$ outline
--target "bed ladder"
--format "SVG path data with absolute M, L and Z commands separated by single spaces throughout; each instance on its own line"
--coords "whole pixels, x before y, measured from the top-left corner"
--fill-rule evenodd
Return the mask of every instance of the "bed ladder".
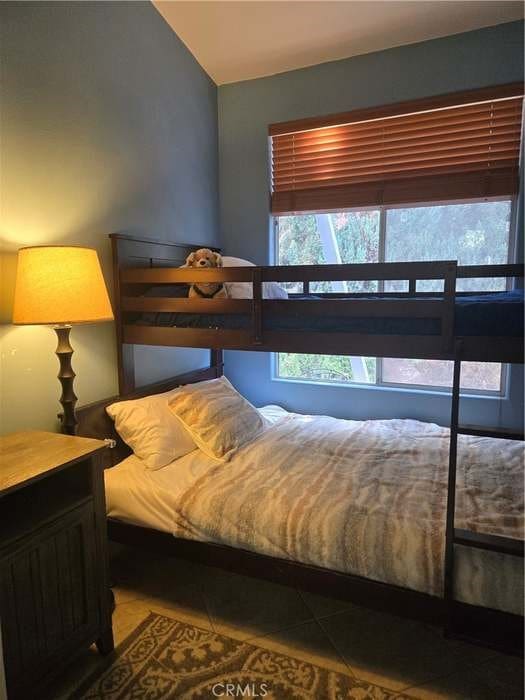
M 523 431 L 463 424 L 459 423 L 459 412 L 462 344 L 460 339 L 455 345 L 451 414 L 447 506 L 446 516 L 444 594 L 445 608 L 445 636 L 458 637 L 485 642 L 483 626 L 491 622 L 491 611 L 487 609 L 486 621 L 471 632 L 461 629 L 470 622 L 469 610 L 473 607 L 454 600 L 454 564 L 455 546 L 460 545 L 524 558 L 524 540 L 455 528 L 455 515 L 457 472 L 457 448 L 459 435 L 467 435 L 520 440 L 525 440 Z M 509 639 L 509 630 L 515 626 L 517 616 L 509 614 L 508 627 L 503 624 L 501 646 L 515 647 L 523 644 L 521 624 L 514 634 L 518 639 Z M 498 636 L 498 631 L 491 628 L 490 632 Z

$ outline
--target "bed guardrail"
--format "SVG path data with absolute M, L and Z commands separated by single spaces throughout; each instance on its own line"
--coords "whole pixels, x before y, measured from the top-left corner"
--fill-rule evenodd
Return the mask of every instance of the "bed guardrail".
M 496 278 L 523 279 L 525 270 L 524 264 L 495 264 L 491 265 L 479 265 L 457 266 L 457 279 L 476 278 Z
M 287 350 L 285 346 L 290 345 L 289 351 L 320 352 L 320 331 L 264 331 L 263 316 L 267 314 L 295 315 L 301 312 L 314 316 L 332 315 L 356 318 L 421 318 L 439 321 L 440 337 L 433 336 L 431 342 L 435 354 L 448 355 L 453 352 L 455 295 L 457 264 L 453 261 L 300 266 L 205 268 L 120 268 L 120 307 L 123 317 L 123 342 L 130 343 L 202 347 Z M 408 291 L 381 293 L 381 298 L 375 299 L 358 291 L 321 299 L 263 299 L 263 283 L 268 282 L 300 282 L 304 291 L 311 289 L 311 282 L 338 282 L 371 281 L 407 281 Z M 206 328 L 178 328 L 132 323 L 130 314 L 157 313 L 247 314 L 251 316 L 250 330 L 233 330 Z M 211 299 L 156 296 L 144 296 L 144 292 L 163 285 L 190 284 L 199 282 L 249 282 L 253 289 L 253 299 Z M 367 343 L 359 333 L 329 333 L 325 352 L 345 354 L 359 354 L 360 350 L 354 346 Z M 394 355 L 399 355 L 406 344 L 399 336 L 377 336 L 374 340 L 377 348 L 391 346 Z M 424 280 L 443 280 L 443 290 L 437 299 L 417 290 L 417 283 Z M 416 355 L 430 353 L 430 341 L 421 339 L 422 349 L 415 348 Z M 316 343 L 311 345 L 312 335 L 316 336 Z M 406 297 L 411 297 L 411 304 L 406 304 Z
M 458 299 L 472 292 L 456 292 L 456 279 L 498 277 L 508 278 L 507 290 L 515 287 L 510 279 L 523 277 L 523 265 L 457 266 L 456 261 L 413 262 L 299 266 L 222 268 L 205 270 L 182 267 L 188 255 L 201 246 L 133 237 L 126 234 L 112 234 L 119 383 L 121 392 L 127 393 L 135 389 L 134 344 L 211 349 L 211 365 L 218 377 L 222 369 L 222 349 L 426 359 L 454 359 L 454 343 L 458 336 L 456 313 Z M 523 335 L 491 335 L 463 337 L 464 359 L 479 362 L 523 362 Z M 253 299 L 218 299 L 188 298 L 188 284 L 195 282 L 245 282 L 253 287 Z M 327 281 L 340 282 L 376 280 L 380 298 L 370 298 L 370 292 L 315 292 L 315 298 L 301 299 L 299 292 L 307 295 L 319 286 L 312 283 Z M 264 282 L 295 282 L 296 288 L 288 300 L 262 298 Z M 424 291 L 418 281 L 441 280 L 440 293 Z M 387 280 L 405 280 L 404 291 L 393 291 Z M 165 285 L 178 285 L 179 289 L 168 290 Z

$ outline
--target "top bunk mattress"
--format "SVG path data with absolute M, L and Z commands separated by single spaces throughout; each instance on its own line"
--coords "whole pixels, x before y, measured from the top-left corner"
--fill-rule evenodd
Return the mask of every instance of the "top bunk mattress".
M 302 304 L 296 314 L 281 314 L 277 311 L 263 311 L 263 330 L 274 331 L 309 331 L 389 335 L 439 335 L 441 331 L 439 319 L 408 317 L 350 317 L 333 313 L 325 315 L 309 315 Z M 522 289 L 456 297 L 455 310 L 455 336 L 508 337 L 524 337 L 524 293 Z M 159 312 L 142 314 L 134 323 L 141 325 L 188 328 L 240 330 L 250 330 L 253 318 L 248 314 L 224 314 Z M 407 297 L 382 297 L 379 293 L 359 297 L 376 302 L 382 298 L 403 300 L 409 306 L 414 299 Z M 288 299 L 291 305 L 296 300 L 311 300 L 322 301 L 323 298 L 313 295 L 302 295 Z M 348 299 L 330 297 L 330 301 L 339 301 L 343 304 L 350 303 Z M 425 298 L 440 300 L 440 295 Z

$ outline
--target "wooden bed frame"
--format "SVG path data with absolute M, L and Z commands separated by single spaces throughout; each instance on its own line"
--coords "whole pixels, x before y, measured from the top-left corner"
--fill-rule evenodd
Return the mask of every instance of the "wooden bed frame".
M 455 292 L 456 279 L 488 277 L 520 278 L 524 273 L 524 265 L 457 266 L 456 261 L 336 265 L 247 267 L 208 269 L 178 269 L 196 246 L 166 243 L 113 233 L 112 241 L 119 362 L 119 389 L 122 394 L 134 391 L 133 344 L 143 345 L 280 352 L 291 352 L 454 360 L 456 341 L 462 340 L 462 361 L 523 363 L 523 337 L 469 336 L 459 338 L 454 335 L 455 297 L 469 294 Z M 425 318 L 439 322 L 440 333 L 433 335 L 362 334 L 358 333 L 264 329 L 263 318 L 274 311 L 284 315 L 296 315 L 300 310 L 314 316 L 341 315 L 353 317 Z M 299 282 L 307 294 L 313 281 L 377 281 L 380 289 L 387 280 L 403 280 L 408 282 L 408 292 L 382 293 L 382 299 L 363 299 L 361 292 L 340 295 L 322 294 L 322 300 L 274 300 L 262 298 L 262 283 L 267 282 Z M 246 314 L 251 318 L 250 329 L 242 330 L 176 327 L 136 324 L 142 313 Z M 197 282 L 247 282 L 253 285 L 253 299 L 213 299 L 143 296 L 158 285 L 187 284 Z M 443 296 L 416 291 L 419 280 L 443 280 Z
M 289 560 L 271 557 L 222 545 L 176 538 L 170 534 L 128 524 L 108 518 L 109 539 L 122 543 L 142 547 L 237 572 L 282 583 L 325 595 L 352 601 L 357 604 L 442 626 L 453 609 L 455 636 L 467 638 L 514 652 L 523 650 L 523 617 L 495 610 L 444 599 L 408 589 Z M 125 300 L 140 280 L 141 290 L 146 282 L 172 281 L 174 270 L 167 270 L 165 276 L 159 275 L 163 268 L 181 265 L 195 246 L 160 243 L 116 234 L 112 237 L 116 298 L 116 310 L 120 394 L 81 408 L 77 411 L 79 435 L 113 440 L 114 448 L 109 451 L 108 467 L 113 466 L 132 453 L 118 435 L 105 409 L 112 402 L 160 393 L 182 385 L 220 377 L 223 371 L 222 349 L 211 344 L 209 367 L 169 378 L 165 381 L 140 388 L 135 388 L 133 350 L 129 329 L 123 321 L 122 310 L 128 306 Z M 444 321 L 439 352 L 443 353 L 444 343 L 452 343 L 452 348 L 446 350 L 447 357 L 454 357 L 453 318 L 444 308 L 453 307 L 454 299 L 452 290 L 452 306 L 447 290 L 452 282 L 445 282 L 445 307 L 437 312 Z M 261 301 L 260 284 L 266 277 L 259 272 L 265 268 L 230 268 L 242 272 L 244 282 L 250 279 L 260 290 L 253 302 L 248 300 L 257 327 Z M 455 263 L 440 263 L 434 277 L 455 280 Z M 321 272 L 309 274 L 312 279 L 349 279 L 334 271 L 326 277 L 326 270 L 331 266 L 323 266 Z M 494 274 L 523 275 L 523 266 L 498 266 Z M 517 359 L 519 343 L 501 353 L 510 358 L 498 361 L 523 362 L 522 352 Z M 357 279 L 377 279 L 377 274 L 390 274 L 394 270 L 381 266 L 381 273 L 363 270 Z M 158 344 L 210 347 L 208 341 L 182 343 L 177 341 Z M 490 268 L 466 271 L 462 276 L 490 276 Z M 186 269 L 174 274 L 177 281 L 192 281 Z M 403 264 L 397 269 L 398 279 L 407 279 L 408 269 Z M 340 353 L 338 348 L 329 349 L 325 346 L 321 351 L 310 348 L 311 352 Z M 178 299 L 168 310 L 179 309 L 178 303 L 192 300 Z M 350 349 L 346 346 L 347 354 L 360 353 L 353 344 Z M 142 269 L 142 274 L 128 272 L 130 266 Z M 415 282 L 410 281 L 409 295 L 415 294 Z M 291 275 L 287 270 L 280 279 L 289 281 Z M 136 343 L 145 343 L 145 336 L 133 338 Z M 211 281 L 214 270 L 210 272 L 203 281 Z M 195 329 L 165 329 L 188 331 L 188 338 Z M 426 275 L 430 272 L 418 267 L 417 272 Z M 295 279 L 301 279 L 304 274 L 302 268 Z M 172 299 L 155 299 L 160 302 L 176 301 Z M 237 275 L 226 279 L 238 281 Z M 217 331 L 218 339 L 225 331 Z M 198 300 L 205 306 L 208 300 Z M 245 300 L 225 300 L 230 303 Z
M 445 624 L 446 608 L 444 599 L 416 591 L 294 561 L 267 556 L 223 545 L 177 538 L 170 534 L 108 518 L 108 536 L 113 541 L 183 558 L 230 571 L 273 581 L 323 595 L 348 600 L 359 605 L 440 626 Z M 115 396 L 78 409 L 78 435 L 114 440 L 115 447 L 108 451 L 108 469 L 132 453 L 130 448 L 122 441 L 106 411 L 106 407 L 117 400 L 131 399 L 164 392 L 182 385 L 216 378 L 222 374 L 222 363 L 213 365 L 214 357 L 212 353 L 210 367 L 174 377 L 167 381 L 146 386 L 128 395 Z M 454 636 L 472 639 L 497 648 L 520 653 L 523 648 L 523 617 L 463 603 L 455 602 L 454 607 Z

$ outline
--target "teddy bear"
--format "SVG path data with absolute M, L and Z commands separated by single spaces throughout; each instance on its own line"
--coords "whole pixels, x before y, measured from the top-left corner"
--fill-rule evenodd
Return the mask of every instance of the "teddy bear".
M 221 255 L 206 248 L 202 248 L 188 255 L 185 267 L 206 268 L 222 267 L 222 259 Z M 195 283 L 190 286 L 189 293 L 189 297 L 199 297 L 208 299 L 215 298 L 227 298 L 228 295 L 222 281 L 215 283 Z

